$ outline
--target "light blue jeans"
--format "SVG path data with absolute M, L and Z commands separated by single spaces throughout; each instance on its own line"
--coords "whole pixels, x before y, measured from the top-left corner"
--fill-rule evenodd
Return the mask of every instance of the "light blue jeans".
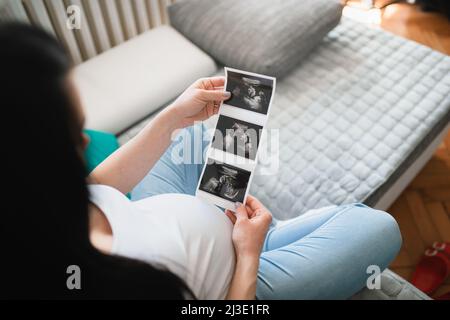
M 397 222 L 387 213 L 372 209 L 362 204 L 349 204 L 349 205 L 329 207 L 302 215 L 286 221 L 273 221 L 267 235 L 260 259 L 256 294 L 258 299 L 347 299 L 366 286 L 367 278 L 374 273 L 368 273 L 368 266 L 378 266 L 381 271 L 385 269 L 398 253 L 402 241 Z M 163 193 L 180 193 L 194 195 L 203 166 L 204 150 L 210 140 L 203 126 L 197 125 L 183 130 L 150 172 L 131 193 L 132 200 L 137 200 Z M 173 162 L 174 156 L 182 156 Z

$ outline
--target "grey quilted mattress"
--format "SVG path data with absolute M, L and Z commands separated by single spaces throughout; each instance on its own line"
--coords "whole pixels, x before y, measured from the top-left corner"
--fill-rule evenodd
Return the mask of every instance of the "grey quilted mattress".
M 336 204 L 363 202 L 373 205 L 410 164 L 421 154 L 427 143 L 450 122 L 450 58 L 419 44 L 361 24 L 344 19 L 307 58 L 304 62 L 278 83 L 269 121 L 268 128 L 279 129 L 280 143 L 280 166 L 275 175 L 256 175 L 251 186 L 251 193 L 263 200 L 277 218 L 284 219 L 300 215 L 310 209 Z M 259 169 L 272 164 L 261 159 Z

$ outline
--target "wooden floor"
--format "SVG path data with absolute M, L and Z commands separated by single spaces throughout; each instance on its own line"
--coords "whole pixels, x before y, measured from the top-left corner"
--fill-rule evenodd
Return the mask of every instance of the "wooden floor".
M 403 246 L 399 255 L 391 265 L 391 269 L 400 275 L 409 280 L 415 268 L 425 249 L 435 241 L 450 241 L 450 133 L 436 151 L 433 157 L 388 211 L 398 220 L 403 238 Z M 382 10 L 380 23 L 381 27 L 396 34 L 416 41 L 437 50 L 450 55 L 450 21 L 444 17 L 433 13 L 424 13 L 417 6 L 405 4 L 393 4 Z M 432 296 L 436 297 L 450 291 L 450 279 Z
M 436 13 L 424 12 L 417 6 L 404 3 L 402 4 L 392 4 L 381 10 L 381 27 L 384 29 L 403 37 L 410 39 L 428 46 L 443 53 L 450 54 L 450 21 L 444 16 Z

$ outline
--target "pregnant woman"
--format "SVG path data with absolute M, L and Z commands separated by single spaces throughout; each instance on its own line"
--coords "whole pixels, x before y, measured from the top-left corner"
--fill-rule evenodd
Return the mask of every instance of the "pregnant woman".
M 6 196 L 12 207 L 2 211 L 0 230 L 2 259 L 0 297 L 85 298 L 310 299 L 346 299 L 366 286 L 368 266 L 376 265 L 383 271 L 397 254 L 402 240 L 396 222 L 390 215 L 359 204 L 330 207 L 308 212 L 292 220 L 277 222 L 258 199 L 250 196 L 246 204 L 236 204 L 236 212 L 226 212 L 193 196 L 198 182 L 203 164 L 191 160 L 201 159 L 208 139 L 202 125 L 193 125 L 197 121 L 205 120 L 217 112 L 220 102 L 230 97 L 223 89 L 224 78 L 208 78 L 197 81 L 172 104 L 159 113 L 139 134 L 98 166 L 87 179 L 82 154 L 87 142 L 83 135 L 84 115 L 76 88 L 71 79 L 71 63 L 54 38 L 39 30 L 17 24 L 0 27 L 0 68 L 4 86 L 2 90 L 2 130 L 4 157 L 3 184 L 10 189 Z M 79 270 L 79 281 L 71 277 L 72 270 Z M 172 143 L 172 132 L 182 129 Z M 183 161 L 176 161 L 181 153 Z

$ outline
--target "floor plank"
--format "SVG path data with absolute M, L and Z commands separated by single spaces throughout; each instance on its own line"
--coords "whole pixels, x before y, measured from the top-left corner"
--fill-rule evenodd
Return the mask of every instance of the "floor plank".
M 388 211 L 390 212 L 397 221 L 402 235 L 403 240 L 403 244 L 402 248 L 407 252 L 410 258 L 412 263 L 410 266 L 414 265 L 418 262 L 426 248 L 423 240 L 418 235 L 419 231 L 416 225 L 411 217 L 411 214 L 406 200 L 405 195 L 401 195 L 400 197 L 392 206 Z
M 398 255 L 395 260 L 391 263 L 391 268 L 405 268 L 411 267 L 412 263 L 411 257 L 409 255 L 408 251 L 403 247 L 400 251 Z
M 432 296 L 434 298 L 436 298 L 449 292 L 450 292 L 450 284 L 444 284 L 446 285 L 442 285 Z
M 417 191 L 406 191 L 405 197 L 408 204 L 411 215 L 419 231 L 419 235 L 424 242 L 426 246 L 430 246 L 436 241 L 440 241 L 436 237 L 438 234 L 437 230 L 433 224 L 427 211 L 420 195 Z
M 435 187 L 437 188 L 428 188 L 424 189 L 425 194 L 429 197 L 437 201 L 440 201 L 445 202 L 450 201 L 450 188 L 439 188 Z
M 410 187 L 417 189 L 418 188 L 450 188 L 450 173 L 448 174 L 444 173 L 444 174 L 440 173 L 430 174 L 422 173 L 424 174 L 419 175 L 414 179 L 410 185 Z
M 412 267 L 407 267 L 397 268 L 393 267 L 392 270 L 393 271 L 400 276 L 405 279 L 409 279 L 412 277 L 414 270 Z
M 449 217 L 450 219 L 450 201 L 446 201 L 445 203 L 444 201 L 444 205 L 446 209 L 447 214 Z
M 425 205 L 428 212 L 434 225 L 438 231 L 440 237 L 440 241 L 450 242 L 450 221 L 444 207 L 443 203 L 435 201 L 435 202 L 429 203 Z
M 448 54 L 450 53 L 450 23 L 446 17 L 437 13 L 427 12 L 423 12 L 418 6 L 405 3 L 388 5 L 382 12 L 381 27 L 398 35 L 418 42 L 441 52 Z

